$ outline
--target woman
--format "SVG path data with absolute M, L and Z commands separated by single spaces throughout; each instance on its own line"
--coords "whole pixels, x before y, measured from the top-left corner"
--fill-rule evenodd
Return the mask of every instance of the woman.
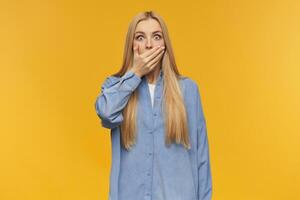
M 189 78 L 179 74 L 176 64 L 167 28 L 162 18 L 154 11 L 140 13 L 134 17 L 130 24 L 126 39 L 123 65 L 118 72 L 106 78 L 101 87 L 101 92 L 96 99 L 95 106 L 97 114 L 101 120 L 101 126 L 111 129 L 112 151 L 112 162 L 110 178 L 110 187 L 109 196 L 110 200 L 210 200 L 212 195 L 212 182 L 206 124 L 202 108 L 200 92 L 196 82 Z

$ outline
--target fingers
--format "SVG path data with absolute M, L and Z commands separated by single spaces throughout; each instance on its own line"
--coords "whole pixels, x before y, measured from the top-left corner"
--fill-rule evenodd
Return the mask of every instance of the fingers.
M 147 51 L 142 54 L 141 55 L 146 58 L 147 57 L 157 50 L 159 50 L 159 46 L 157 46 L 153 48 L 148 51 Z
M 159 60 L 158 60 L 152 64 L 149 69 L 149 72 L 148 73 L 155 69 L 158 65 L 158 63 L 161 61 Z
M 164 52 L 164 50 L 163 50 L 161 51 L 160 51 L 158 55 L 149 62 L 148 65 L 151 69 L 153 64 L 155 66 L 160 60 Z
M 156 67 L 160 60 L 159 60 L 155 62 L 150 66 L 150 70 L 148 71 L 151 71 Z
M 139 54 L 138 49 L 139 51 L 139 49 L 138 45 L 135 45 L 134 48 L 134 55 L 136 58 Z
M 165 51 L 161 48 L 158 49 L 146 58 L 147 63 L 148 62 L 155 58 L 157 56 L 162 52 Z

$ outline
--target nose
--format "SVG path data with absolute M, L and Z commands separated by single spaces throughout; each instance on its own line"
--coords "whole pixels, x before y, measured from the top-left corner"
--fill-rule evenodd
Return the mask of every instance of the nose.
M 151 40 L 148 39 L 146 43 L 146 47 L 147 49 L 151 49 L 152 47 L 152 45 Z

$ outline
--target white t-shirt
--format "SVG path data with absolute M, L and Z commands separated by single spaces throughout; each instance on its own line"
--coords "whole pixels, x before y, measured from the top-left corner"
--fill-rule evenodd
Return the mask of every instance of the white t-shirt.
M 153 108 L 154 102 L 154 94 L 155 84 L 152 84 L 148 83 L 150 93 L 152 106 Z

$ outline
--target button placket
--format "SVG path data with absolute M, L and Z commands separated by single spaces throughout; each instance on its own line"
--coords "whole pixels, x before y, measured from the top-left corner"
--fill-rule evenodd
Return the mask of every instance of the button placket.
M 161 89 L 161 79 L 162 77 L 160 76 L 156 85 L 154 92 L 154 103 L 153 108 L 151 104 L 152 118 L 153 121 L 150 123 L 153 124 L 153 128 L 152 126 L 150 131 L 149 129 L 150 138 L 149 142 L 151 143 L 148 147 L 148 153 L 145 155 L 148 157 L 147 162 L 149 162 L 149 167 L 147 167 L 146 172 L 145 192 L 144 194 L 145 194 L 144 198 L 145 200 L 149 200 L 151 199 L 152 185 L 152 181 L 153 171 L 152 173 L 153 165 L 154 147 L 155 127 L 158 119 L 159 108 L 161 96 L 160 97 Z M 150 97 L 150 94 L 148 89 L 148 97 Z M 152 102 L 148 101 L 150 102 L 149 104 Z
M 154 136 L 152 135 L 154 133 L 154 129 L 150 130 L 149 129 L 149 134 L 151 134 L 149 137 L 147 148 L 148 150 L 145 155 L 147 157 L 146 162 L 148 163 L 147 168 L 145 172 L 146 174 L 145 191 L 145 199 L 149 199 L 150 197 L 151 192 L 152 188 L 152 176 L 153 160 L 152 156 L 153 152 L 153 145 Z

